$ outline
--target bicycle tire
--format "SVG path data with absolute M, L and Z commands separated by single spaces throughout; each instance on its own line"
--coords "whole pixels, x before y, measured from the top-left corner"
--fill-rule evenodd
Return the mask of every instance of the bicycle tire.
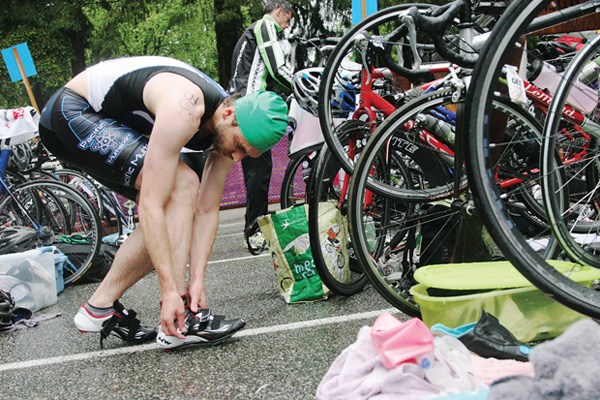
M 419 220 L 425 217 L 419 203 L 435 202 L 453 196 L 453 186 L 449 171 L 436 155 L 401 138 L 394 142 L 398 146 L 388 145 L 388 140 L 407 119 L 420 110 L 450 101 L 449 97 L 435 93 L 417 98 L 401 107 L 380 125 L 364 147 L 355 167 L 350 186 L 348 213 L 351 237 L 356 257 L 370 283 L 388 303 L 410 316 L 420 317 L 420 311 L 409 292 L 413 284 L 411 267 L 412 259 L 397 258 L 397 254 L 409 254 L 410 239 L 416 247 L 420 233 L 418 229 Z M 428 218 L 442 222 L 439 239 L 444 240 L 456 229 L 458 221 L 452 217 L 448 218 L 444 215 L 446 211 L 432 208 Z M 447 257 L 429 251 L 427 257 Z M 424 186 L 431 185 L 431 189 L 420 186 L 419 182 L 427 181 Z M 381 175 L 374 177 L 374 171 L 380 171 Z M 450 247 L 454 246 L 454 241 L 447 241 Z
M 546 261 L 530 247 L 510 216 L 502 201 L 501 194 L 493 180 L 494 168 L 490 155 L 493 131 L 490 109 L 493 94 L 497 89 L 497 84 L 501 69 L 514 49 L 519 37 L 526 33 L 532 21 L 549 2 L 545 0 L 521 1 L 512 3 L 496 25 L 489 41 L 481 52 L 479 60 L 473 72 L 472 82 L 477 82 L 469 88 L 469 101 L 465 106 L 463 128 L 471 133 L 468 146 L 469 162 L 468 172 L 472 189 L 479 204 L 482 218 L 497 244 L 512 264 L 531 282 L 539 289 L 567 307 L 594 318 L 600 318 L 600 292 L 592 288 L 579 284 L 557 270 L 552 263 Z
M 459 196 L 450 190 L 439 191 L 437 187 L 450 188 L 455 186 L 448 170 L 448 162 L 440 163 L 439 154 L 417 145 L 418 138 L 415 134 L 412 142 L 402 127 L 411 126 L 416 117 L 453 101 L 447 90 L 423 95 L 400 108 L 382 123 L 370 139 L 356 165 L 352 178 L 349 203 L 349 214 L 352 242 L 355 246 L 356 256 L 376 290 L 392 305 L 410 315 L 418 316 L 418 308 L 409 292 L 411 286 L 416 283 L 412 278 L 412 269 L 433 263 L 453 263 L 458 239 L 450 234 L 464 217 L 465 211 L 461 206 L 457 207 Z M 418 178 L 407 180 L 407 184 L 399 185 L 400 178 L 389 179 L 389 183 L 372 177 L 373 170 L 378 154 L 398 154 L 399 159 L 393 163 L 399 164 L 401 157 L 405 159 L 410 170 L 418 174 Z M 494 109 L 508 116 L 511 128 L 518 132 L 521 128 L 528 132 L 532 132 L 539 142 L 541 128 L 528 112 L 512 105 L 506 98 L 497 96 L 494 100 Z M 484 253 L 471 254 L 472 258 L 501 258 L 487 238 L 477 246 L 473 243 L 473 249 L 482 249 Z M 517 195 L 522 196 L 523 191 L 532 182 L 533 179 L 514 186 L 515 190 L 504 189 L 504 202 L 512 201 Z M 420 235 L 421 243 L 405 244 L 403 236 L 411 229 Z M 377 233 L 369 237 L 367 217 L 371 220 L 381 220 L 382 230 L 370 230 Z M 554 244 L 542 245 L 535 241 L 538 237 L 532 237 L 532 244 L 536 244 L 547 255 L 554 251 Z M 539 207 L 532 209 L 525 207 L 527 213 L 540 218 Z M 380 204 L 369 205 L 365 198 L 376 195 Z M 385 243 L 386 253 L 375 249 L 374 243 Z M 416 204 L 413 212 L 405 212 L 405 204 Z M 377 190 L 370 190 L 369 180 L 375 181 Z M 537 229 L 534 234 L 540 236 L 545 232 Z M 525 229 L 529 225 L 526 221 L 520 229 Z M 505 152 L 512 157 L 517 151 Z M 518 178 L 509 174 L 507 178 Z M 414 182 L 422 182 L 415 187 Z
M 316 268 L 324 284 L 333 292 L 342 296 L 350 296 L 359 292 L 366 286 L 367 280 L 360 266 L 354 257 L 352 246 L 348 241 L 347 223 L 343 207 L 337 208 L 340 204 L 341 189 L 337 184 L 336 179 L 343 179 L 344 172 L 325 145 L 320 151 L 318 157 L 314 160 L 309 181 L 308 213 L 309 235 L 311 248 Z M 326 248 L 328 244 L 332 245 Z
M 56 245 L 62 243 L 62 238 L 72 238 L 75 234 L 84 239 L 90 245 L 89 250 L 83 257 L 70 257 L 63 271 L 63 279 L 65 284 L 70 284 L 78 280 L 90 267 L 93 259 L 97 256 L 101 242 L 102 231 L 98 215 L 89 201 L 80 193 L 68 185 L 57 181 L 41 180 L 39 181 L 31 181 L 11 188 L 12 195 L 5 198 L 0 202 L 0 214 L 4 216 L 10 215 L 13 224 L 31 226 L 28 219 L 32 218 L 39 226 L 40 242 L 45 245 Z M 37 215 L 23 214 L 35 204 Z
M 282 182 L 280 198 L 280 205 L 281 209 L 284 209 L 300 203 L 306 203 L 307 189 L 307 183 L 310 172 L 311 165 L 317 155 L 311 152 L 306 154 L 300 154 L 291 158 L 286 168 Z
M 125 218 L 120 205 L 110 190 L 79 169 L 67 168 L 62 168 L 54 171 L 51 175 L 73 187 L 85 196 L 95 208 L 102 222 L 103 230 L 110 233 L 116 229 L 116 233 L 121 237 L 124 233 L 123 219 Z
M 336 130 L 338 123 L 332 108 L 331 94 L 333 91 L 339 69 L 342 68 L 342 62 L 353 45 L 356 35 L 363 31 L 374 31 L 381 27 L 387 23 L 396 23 L 400 14 L 404 13 L 412 7 L 416 7 L 420 10 L 424 10 L 437 7 L 438 6 L 423 4 L 404 4 L 386 8 L 368 17 L 360 22 L 344 35 L 334 49 L 328 59 L 320 84 L 318 97 L 319 111 L 319 118 L 322 131 L 328 147 L 343 169 L 348 173 L 352 173 L 354 162 L 347 154 L 340 140 L 340 135 Z
M 104 214 L 103 206 L 101 198 L 100 190 L 97 184 L 81 171 L 68 168 L 61 168 L 52 172 L 52 175 L 62 182 L 68 184 L 87 197 L 90 202 L 96 209 L 99 216 Z
M 563 108 L 575 82 L 579 82 L 578 76 L 585 65 L 600 55 L 600 37 L 596 37 L 579 50 L 562 77 L 550 106 L 543 134 L 541 174 L 543 178 L 543 199 L 552 231 L 558 242 L 570 258 L 578 263 L 600 267 L 600 241 L 597 236 L 598 228 L 598 186 L 599 180 L 597 139 L 593 141 L 591 146 L 586 149 L 585 157 L 577 162 L 575 166 L 562 164 L 554 155 L 560 146 L 559 137 L 562 129 L 561 116 Z M 587 183 L 587 189 L 575 199 L 571 196 L 566 199 L 561 188 L 577 177 Z M 569 177 L 565 179 L 566 173 L 555 173 L 568 168 Z M 579 93 L 576 98 L 582 100 L 583 93 Z M 594 101 L 598 100 L 597 95 Z

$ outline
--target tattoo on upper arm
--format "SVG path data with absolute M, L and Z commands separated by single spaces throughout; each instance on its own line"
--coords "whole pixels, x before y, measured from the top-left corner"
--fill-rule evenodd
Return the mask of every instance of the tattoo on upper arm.
M 180 105 L 182 109 L 181 113 L 182 117 L 185 122 L 192 122 L 193 120 L 195 107 L 200 103 L 201 99 L 196 95 L 192 93 L 191 94 L 186 91 L 183 98 L 180 101 Z

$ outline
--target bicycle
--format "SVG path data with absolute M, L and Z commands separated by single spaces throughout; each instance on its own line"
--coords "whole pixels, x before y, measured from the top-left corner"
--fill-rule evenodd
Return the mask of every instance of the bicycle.
M 513 211 L 514 216 L 515 206 L 526 204 L 526 207 L 520 207 L 525 209 L 526 213 L 518 212 L 518 218 L 525 216 L 531 217 L 531 219 L 540 218 L 539 211 L 536 217 L 534 210 L 537 203 L 536 199 L 529 195 L 529 202 L 526 197 L 528 190 L 519 190 L 523 187 L 527 188 L 534 183 L 539 175 L 532 173 L 535 169 L 531 168 L 524 171 L 529 173 L 529 176 L 525 177 L 522 168 L 515 179 L 508 179 L 498 186 L 501 191 L 503 197 L 498 201 L 502 201 L 508 211 Z M 408 201 L 425 203 L 445 198 L 453 193 L 455 197 L 459 192 L 460 194 L 458 179 L 454 179 L 454 187 L 442 187 L 435 190 L 428 189 L 417 191 L 410 186 L 411 182 L 407 184 L 409 188 L 404 190 L 397 187 L 397 181 L 390 180 L 390 183 L 382 189 L 381 186 L 374 191 L 384 199 L 395 199 L 398 201 Z M 399 111 L 395 119 L 397 123 L 395 126 L 389 125 L 386 126 L 388 138 L 391 133 L 389 132 L 401 131 L 402 123 L 407 123 L 415 119 L 410 117 L 422 113 L 426 114 L 428 109 L 440 104 L 451 101 L 452 90 L 440 93 L 429 96 L 429 106 L 426 105 L 427 101 L 422 99 L 422 104 L 413 104 L 405 110 Z M 360 253 L 364 255 L 372 251 L 367 245 L 365 230 L 368 225 L 365 223 L 360 224 L 360 219 L 363 218 L 361 213 L 364 213 L 364 205 L 362 197 L 366 195 L 366 182 L 361 188 L 352 190 L 351 200 L 354 195 L 354 206 L 350 207 L 351 213 L 354 212 L 357 218 L 351 218 L 352 222 L 359 221 L 352 229 L 353 239 L 357 241 L 357 248 L 361 250 Z M 539 143 L 540 131 L 539 127 L 536 131 L 536 125 L 535 121 L 526 122 L 532 118 L 525 112 L 508 103 L 504 104 L 495 96 L 493 104 L 495 110 L 500 107 L 504 113 L 509 115 L 513 122 L 518 122 L 517 126 L 521 125 L 524 127 L 523 134 L 533 136 Z M 450 210 L 459 211 L 466 214 L 472 213 L 474 209 L 469 203 L 468 199 L 465 201 L 456 196 L 451 203 L 452 208 L 447 208 Z M 521 204 L 507 201 L 507 194 L 506 190 L 509 185 L 520 189 L 516 192 L 520 195 Z M 370 168 L 370 163 L 375 157 L 373 154 L 370 161 L 364 161 L 364 167 L 361 167 L 362 173 L 362 177 L 356 178 L 357 186 L 369 175 L 366 171 Z M 393 292 L 391 282 L 385 282 L 383 279 L 379 282 L 384 284 L 380 288 L 382 292 L 388 292 L 391 294 L 390 298 L 394 300 L 393 296 L 398 294 Z M 415 309 L 415 307 L 407 301 L 407 296 L 405 292 L 401 292 L 398 299 L 402 305 L 406 300 L 407 307 Z M 495 181 L 498 185 L 498 164 L 494 164 L 495 168 L 493 174 L 487 172 Z M 462 174 L 456 172 L 457 168 L 462 168 L 462 162 L 455 162 L 453 170 L 456 176 L 460 177 Z M 395 245 L 400 244 L 403 237 L 400 233 L 397 237 L 401 239 L 390 240 L 390 244 Z M 515 138 L 526 139 L 528 136 L 516 135 L 513 132 L 510 137 Z M 530 161 L 535 158 L 532 153 L 524 159 L 511 161 L 525 161 L 528 157 Z M 532 235 L 539 235 L 543 232 L 537 227 L 538 230 L 528 234 Z M 382 150 L 386 142 L 380 139 L 378 146 Z M 528 155 L 522 151 L 513 153 L 522 157 Z M 441 98 L 445 96 L 446 100 L 436 103 L 436 97 Z M 376 187 L 378 182 L 371 178 L 371 185 Z M 372 271 L 377 271 L 377 268 L 373 266 L 373 261 L 370 267 Z M 359 243 L 360 238 L 354 238 L 355 234 L 363 237 L 361 242 Z M 547 247 L 546 254 L 551 254 L 551 247 Z M 421 107 L 418 112 L 412 113 L 414 108 Z M 371 142 L 367 146 L 372 152 L 375 145 L 369 146 Z M 400 228 L 399 232 L 407 236 L 406 229 L 403 232 Z M 386 120 L 382 125 L 383 130 L 383 124 L 394 124 Z M 406 277 L 410 280 L 410 271 L 407 272 Z M 415 157 L 412 161 L 416 163 L 419 161 Z M 544 221 L 538 221 L 542 228 Z M 399 221 L 406 223 L 402 218 L 398 218 Z M 418 132 L 424 136 L 422 129 Z M 378 274 L 385 274 L 385 272 L 379 271 Z M 392 220 L 392 217 L 387 216 L 388 220 Z M 422 176 L 427 176 L 422 172 L 420 172 Z M 532 142 L 531 137 L 527 141 Z M 519 224 L 519 230 L 523 224 Z M 546 224 L 545 228 L 546 232 L 548 228 Z M 398 260 L 395 260 L 396 264 L 399 264 Z M 433 218 L 433 216 L 428 216 L 428 218 Z M 399 222 L 397 226 L 402 226 Z M 368 260 L 363 260 L 366 264 Z M 406 288 L 401 288 L 401 290 L 406 290 Z M 353 178 L 353 187 L 355 182 Z M 457 144 L 458 149 L 460 149 L 459 145 Z M 426 139 L 422 141 L 428 142 Z M 383 191 L 387 188 L 387 192 Z M 508 167 L 511 164 L 507 163 Z M 515 178 L 513 176 L 508 178 Z M 508 194 L 512 195 L 509 191 Z M 379 137 L 383 137 L 381 134 Z M 507 178 L 506 176 L 501 178 Z M 447 155 L 446 151 L 444 154 Z M 359 158 L 359 163 L 361 162 Z M 360 206 L 355 205 L 360 204 Z M 406 260 L 401 260 L 405 262 Z
M 20 144 L 16 147 L 21 149 L 21 154 L 11 153 L 10 162 L 6 170 L 13 182 L 22 183 L 32 179 L 45 179 L 58 180 L 68 184 L 77 190 L 89 200 L 96 210 L 101 220 L 105 232 L 115 230 L 119 241 L 122 242 L 133 229 L 133 224 L 129 222 L 121 204 L 114 193 L 80 169 L 69 166 L 64 166 L 49 153 L 40 141 L 33 143 L 29 141 Z
M 355 293 L 366 285 L 367 279 L 358 264 L 351 245 L 337 247 L 347 248 L 349 269 L 342 280 L 339 276 L 339 269 L 333 261 L 336 257 L 323 251 L 323 246 L 332 240 L 330 230 L 322 227 L 322 222 L 329 219 L 334 225 L 347 226 L 345 204 L 353 159 L 357 157 L 372 132 L 381 121 L 395 111 L 398 106 L 409 100 L 411 95 L 395 87 L 395 80 L 403 74 L 420 79 L 428 78 L 433 73 L 445 73 L 454 68 L 447 62 L 422 67 L 418 72 L 409 71 L 405 68 L 399 71 L 392 71 L 388 68 L 370 68 L 368 61 L 377 57 L 367 38 L 376 38 L 375 34 L 382 31 L 392 31 L 396 40 L 407 33 L 404 23 L 399 17 L 407 14 L 413 6 L 409 4 L 389 8 L 381 11 L 363 21 L 343 36 L 329 59 L 319 86 L 315 104 L 319 106 L 318 111 L 320 123 L 328 146 L 314 159 L 308 191 L 311 195 L 309 199 L 309 229 L 312 249 L 316 259 L 323 260 L 330 258 L 332 262 L 317 262 L 316 266 L 322 279 L 331 290 L 339 294 L 348 295 Z M 421 4 L 414 8 L 423 13 L 433 13 L 438 11 L 436 6 Z M 348 243 L 346 227 L 346 235 L 335 235 L 335 239 Z M 427 54 L 431 53 L 435 46 L 421 46 Z
M 457 0 L 440 7 L 428 4 L 409 4 L 390 7 L 372 15 L 350 30 L 343 38 L 329 57 L 319 89 L 319 118 L 325 141 L 346 172 L 351 173 L 353 164 L 352 156 L 348 155 L 337 137 L 344 134 L 344 127 L 335 122 L 337 117 L 352 114 L 353 119 L 364 120 L 372 133 L 378 123 L 393 112 L 404 99 L 400 98 L 411 82 L 418 85 L 432 80 L 434 75 L 448 73 L 453 67 L 453 63 L 459 66 L 472 67 L 477 49 L 481 46 L 481 40 L 472 40 L 475 33 L 487 32 L 493 23 L 494 5 L 489 9 L 464 0 Z M 338 109 L 340 91 L 335 89 L 337 85 L 348 91 L 360 96 L 360 100 L 343 109 Z M 373 66 L 375 61 L 381 62 L 385 67 L 377 69 Z M 346 84 L 345 76 L 352 76 L 351 85 Z M 417 37 L 416 27 L 424 33 Z
M 577 262 L 565 271 L 560 271 L 531 248 L 516 227 L 513 220 L 500 200 L 501 193 L 490 176 L 495 164 L 489 153 L 491 146 L 503 145 L 503 138 L 496 135 L 490 121 L 490 99 L 497 88 L 498 78 L 505 64 L 511 64 L 510 56 L 516 51 L 521 51 L 520 38 L 531 32 L 548 31 L 549 27 L 558 32 L 565 23 L 573 24 L 588 21 L 592 27 L 597 25 L 597 18 L 572 22 L 575 18 L 597 14 L 598 1 L 588 1 L 562 10 L 546 1 L 515 1 L 499 21 L 492 37 L 483 50 L 481 58 L 473 73 L 473 78 L 478 84 L 470 87 L 469 96 L 475 100 L 465 105 L 465 129 L 477 133 L 471 137 L 469 145 L 469 158 L 473 164 L 470 178 L 473 184 L 473 189 L 481 205 L 480 209 L 483 218 L 498 245 L 517 269 L 538 288 L 563 304 L 586 315 L 596 318 L 600 317 L 600 294 L 595 286 L 594 269 L 589 280 L 575 281 L 570 274 L 588 268 Z M 558 174 L 566 170 L 562 167 L 550 172 L 547 168 L 562 164 L 558 161 L 549 161 L 549 153 L 557 149 L 548 138 L 557 136 L 554 123 L 544 125 L 545 154 L 543 154 L 544 202 L 550 210 L 547 216 L 551 223 L 554 234 L 569 256 L 578 256 L 567 248 L 569 240 L 560 237 L 567 232 L 560 225 L 567 226 L 563 216 L 557 217 L 557 212 L 571 203 L 569 193 L 565 191 L 564 178 Z M 559 101 L 551 105 L 552 121 L 561 120 Z M 595 205 L 592 201 L 591 216 L 594 222 L 596 213 Z M 592 188 L 596 186 L 593 175 L 589 182 Z M 556 203 L 547 198 L 551 195 L 558 197 Z M 586 131 L 596 140 L 597 132 Z M 567 75 L 572 78 L 576 72 L 571 72 Z M 561 187 L 558 193 L 553 189 Z M 559 97 L 565 98 L 563 91 Z M 577 69 L 584 65 L 578 64 Z M 551 209 L 556 205 L 558 209 Z
M 452 216 L 458 214 L 466 217 L 479 209 L 472 206 L 472 199 L 462 197 L 463 180 L 462 175 L 461 135 L 456 135 L 455 153 L 446 146 L 439 146 L 436 142 L 445 141 L 443 133 L 438 136 L 431 133 L 431 126 L 425 126 L 419 121 L 425 115 L 434 115 L 446 123 L 453 122 L 440 112 L 440 106 L 455 103 L 461 96 L 454 96 L 463 85 L 458 81 L 451 88 L 423 95 L 399 109 L 393 116 L 384 120 L 376 134 L 371 138 L 358 161 L 352 180 L 349 204 L 352 240 L 356 247 L 356 253 L 372 283 L 389 302 L 409 314 L 418 315 L 418 307 L 412 300 L 408 292 L 413 283 L 412 276 L 415 266 L 428 264 L 428 257 L 438 256 L 429 247 L 445 240 L 432 238 L 426 243 L 422 242 L 425 223 L 438 223 L 440 234 L 448 234 L 448 225 L 459 222 Z M 533 167 L 538 165 L 531 151 L 522 143 L 522 149 L 513 153 L 513 159 L 505 158 L 507 167 L 511 167 L 513 162 L 522 162 L 529 169 L 504 170 L 512 173 L 499 177 L 497 164 L 492 176 L 502 193 L 501 201 L 516 219 L 527 219 L 527 226 L 523 223 L 519 224 L 519 228 L 531 227 L 528 222 L 533 221 L 537 224 L 528 234 L 533 237 L 548 231 L 543 209 L 530 191 L 537 183 L 539 176 Z M 387 173 L 381 176 L 373 176 L 373 166 L 377 157 L 381 160 L 387 160 L 385 155 L 409 146 L 421 149 L 428 149 L 446 159 L 447 168 L 454 176 L 449 185 L 432 184 L 431 178 L 436 175 L 425 171 L 433 163 L 405 153 L 406 165 L 416 176 L 413 180 L 394 176 L 393 169 L 386 166 L 378 167 Z M 503 112 L 512 123 L 510 137 L 531 142 L 532 138 L 539 143 L 541 127 L 526 110 L 522 110 L 507 99 L 495 96 L 492 103 L 493 109 Z M 553 246 L 545 246 L 544 254 L 548 257 L 553 253 Z M 415 204 L 415 212 L 406 211 L 406 202 Z M 450 252 L 455 251 L 455 243 L 450 243 L 445 250 Z M 494 245 L 483 243 L 487 250 L 494 253 Z M 444 207 L 440 200 L 450 199 Z M 453 261 L 452 257 L 446 257 L 443 262 Z M 530 92 L 530 98 L 540 101 Z M 392 257 L 396 254 L 401 254 L 402 258 Z M 413 248 L 407 250 L 409 242 Z M 373 225 L 375 221 L 379 227 Z
M 2 229 L 0 235 L 0 255 L 27 250 L 42 246 L 51 246 L 66 242 L 86 243 L 89 247 L 89 251 L 79 257 L 70 257 L 63 270 L 64 284 L 73 283 L 83 275 L 91 265 L 92 260 L 98 253 L 102 232 L 98 216 L 89 201 L 82 195 L 68 185 L 61 182 L 46 180 L 33 180 L 14 185 L 8 183 L 4 177 L 11 151 L 11 146 L 31 139 L 37 136 L 37 123 L 34 119 L 25 127 L 17 125 L 16 120 L 27 120 L 26 113 L 35 113 L 35 109 L 16 109 L 2 114 L 5 118 L 5 124 L 9 126 L 14 123 L 13 128 L 0 133 L 0 161 L 0 225 Z M 6 118 L 11 113 L 12 117 Z

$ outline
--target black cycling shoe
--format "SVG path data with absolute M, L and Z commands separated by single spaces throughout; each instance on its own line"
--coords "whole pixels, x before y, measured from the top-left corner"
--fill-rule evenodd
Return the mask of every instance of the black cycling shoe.
M 135 344 L 149 341 L 155 338 L 157 333 L 155 328 L 148 327 L 141 325 L 140 320 L 136 318 L 136 312 L 130 309 L 128 310 L 119 302 L 115 300 L 113 307 L 115 311 L 111 314 L 104 316 L 97 316 L 93 314 L 87 309 L 86 304 L 83 304 L 74 319 L 75 324 L 81 333 L 94 332 L 99 332 L 101 348 L 103 348 L 103 341 L 111 334 L 117 336 L 126 342 L 131 344 Z
M 160 328 L 156 340 L 159 345 L 166 350 L 171 350 L 191 345 L 208 346 L 218 344 L 229 338 L 245 326 L 245 321 L 242 319 L 237 319 L 225 320 L 225 316 L 214 315 L 210 309 L 204 309 L 200 310 L 195 314 L 188 310 L 185 323 L 188 330 L 183 340 L 175 336 L 167 336 Z
M 520 341 L 492 315 L 482 311 L 480 319 L 474 327 L 474 328 L 458 338 L 469 350 L 483 357 L 487 358 L 492 357 L 498 359 L 513 359 L 524 362 L 528 361 L 530 353 L 532 349 L 528 344 Z

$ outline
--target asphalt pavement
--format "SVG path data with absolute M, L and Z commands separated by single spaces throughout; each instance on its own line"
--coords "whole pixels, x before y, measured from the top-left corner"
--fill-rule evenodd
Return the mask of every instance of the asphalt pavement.
M 219 229 L 207 274 L 207 288 L 209 305 L 216 313 L 246 319 L 246 328 L 227 342 L 213 347 L 192 347 L 165 353 L 155 342 L 130 347 L 116 337 L 107 339 L 101 351 L 98 334 L 80 334 L 71 321 L 81 303 L 89 297 L 97 285 L 91 284 L 70 286 L 60 295 L 56 304 L 36 312 L 34 316 L 56 316 L 28 329 L 0 335 L 0 399 L 186 399 L 312 399 L 322 378 L 336 357 L 355 340 L 361 326 L 370 325 L 384 311 L 393 312 L 400 320 L 409 318 L 397 312 L 370 287 L 351 297 L 334 296 L 324 301 L 287 305 L 277 291 L 275 274 L 269 255 L 251 256 L 245 246 L 242 233 L 244 209 L 222 210 Z M 135 309 L 144 324 L 156 324 L 159 318 L 157 276 L 152 272 L 128 291 L 122 300 L 126 307 Z

